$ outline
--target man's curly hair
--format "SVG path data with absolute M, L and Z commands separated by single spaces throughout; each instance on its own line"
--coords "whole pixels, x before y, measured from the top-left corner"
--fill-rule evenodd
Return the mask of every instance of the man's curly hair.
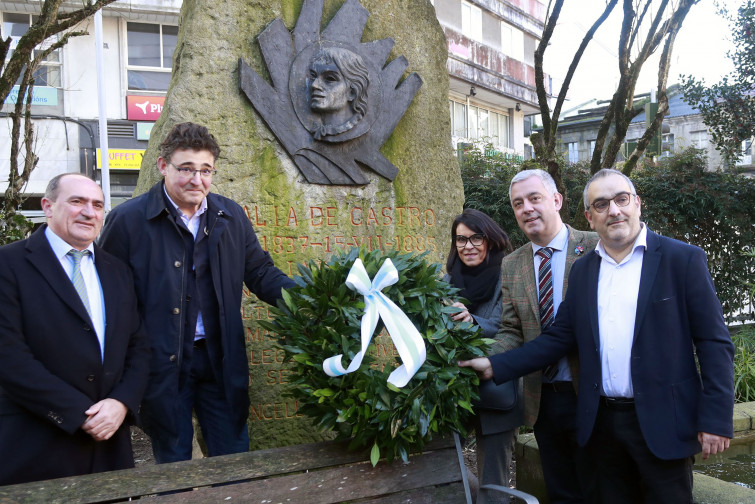
M 174 151 L 179 149 L 202 150 L 206 150 L 211 152 L 216 161 L 220 153 L 220 148 L 215 138 L 206 127 L 190 122 L 185 122 L 176 124 L 160 145 L 160 156 L 164 159 L 169 160 Z

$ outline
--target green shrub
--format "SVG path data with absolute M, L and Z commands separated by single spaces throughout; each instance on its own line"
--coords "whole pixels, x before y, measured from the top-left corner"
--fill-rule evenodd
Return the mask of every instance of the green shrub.
M 735 386 L 735 402 L 750 402 L 755 401 L 755 327 L 751 326 L 747 326 L 732 332 L 732 340 L 735 346 L 734 374 Z
M 0 210 L 0 246 L 26 238 L 31 231 L 33 226 L 31 222 L 24 217 L 23 215 L 16 213 L 10 216 Z
M 460 159 L 461 172 L 464 186 L 465 200 L 464 207 L 477 209 L 485 213 L 498 223 L 509 236 L 513 246 L 517 248 L 528 241 L 519 228 L 510 205 L 508 191 L 511 178 L 521 169 L 521 162 L 507 158 L 502 155 L 487 156 L 477 149 L 469 149 Z
M 486 155 L 485 149 L 474 148 L 465 152 L 460 159 L 460 164 L 465 194 L 465 208 L 473 208 L 486 213 L 497 222 L 509 236 L 514 249 L 523 245 L 529 241 L 519 228 L 510 204 L 508 191 L 511 180 L 515 174 L 524 169 L 539 168 L 533 161 L 519 161 L 503 154 Z M 569 213 L 572 217 L 583 211 L 582 192 L 589 177 L 589 165 L 585 163 L 578 163 L 567 166 L 564 170 L 564 183 L 567 189 Z

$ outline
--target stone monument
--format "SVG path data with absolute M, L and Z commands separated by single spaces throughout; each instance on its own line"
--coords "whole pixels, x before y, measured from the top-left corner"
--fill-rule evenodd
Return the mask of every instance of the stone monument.
M 140 174 L 137 192 L 144 192 L 160 178 L 156 165 L 158 144 L 176 122 L 191 121 L 206 125 L 219 141 L 222 150 L 211 190 L 233 199 L 244 207 L 262 245 L 282 270 L 295 276 L 299 264 L 357 246 L 426 253 L 431 261 L 443 262 L 450 246 L 450 222 L 462 210 L 463 190 L 458 164 L 451 150 L 446 41 L 429 0 L 272 0 L 250 3 L 245 0 L 231 0 L 220 4 L 207 0 L 184 0 L 172 77 L 162 115 L 154 127 Z M 250 431 L 253 449 L 320 440 L 310 421 L 297 413 L 297 404 L 283 395 L 290 374 L 282 352 L 274 346 L 275 335 L 268 334 L 255 322 L 269 317 L 267 306 L 246 292 L 243 308 L 250 363 Z M 375 353 L 393 355 L 390 340 L 377 340 Z

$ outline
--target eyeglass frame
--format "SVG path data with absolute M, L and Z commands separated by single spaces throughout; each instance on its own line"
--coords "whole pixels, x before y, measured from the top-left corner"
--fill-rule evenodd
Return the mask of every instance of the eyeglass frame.
M 462 249 L 467 247 L 467 243 L 471 243 L 474 248 L 477 248 L 483 245 L 487 239 L 486 235 L 482 233 L 475 233 L 468 237 L 463 235 L 455 235 L 454 242 L 457 249 Z M 463 239 L 463 245 L 459 245 L 459 239 Z M 479 243 L 475 244 L 473 238 L 479 240 Z
M 610 207 L 610 203 L 613 202 L 618 208 L 622 208 L 628 206 L 632 200 L 632 197 L 636 197 L 637 195 L 633 193 L 627 191 L 623 191 L 618 193 L 611 198 L 601 198 L 597 199 L 592 203 L 588 206 L 594 209 L 598 213 L 603 213 L 607 211 Z M 616 199 L 624 196 L 629 196 L 625 204 L 620 204 Z M 606 203 L 605 208 L 601 209 L 595 206 L 596 203 L 601 204 Z
M 213 168 L 192 169 L 185 167 L 175 165 L 172 161 L 166 160 L 165 162 L 176 169 L 179 175 L 183 178 L 190 179 L 194 178 L 195 175 L 199 174 L 200 178 L 205 179 L 210 179 L 213 175 L 217 173 L 217 169 Z

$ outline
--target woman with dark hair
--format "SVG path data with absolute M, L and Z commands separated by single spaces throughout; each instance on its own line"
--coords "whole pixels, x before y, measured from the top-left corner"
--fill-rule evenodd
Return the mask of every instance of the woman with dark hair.
M 485 338 L 495 338 L 500 325 L 502 306 L 501 277 L 501 262 L 505 254 L 513 250 L 507 235 L 496 222 L 483 212 L 472 209 L 466 209 L 453 220 L 451 231 L 451 247 L 446 264 L 447 274 L 443 279 L 460 289 L 459 296 L 469 302 L 456 302 L 452 305 L 462 310 L 452 317 L 455 321 L 474 323 L 480 327 Z M 477 461 L 479 485 L 493 484 L 509 487 L 511 462 L 515 439 L 515 431 L 522 422 L 522 401 L 517 400 L 510 410 L 490 409 L 492 405 L 485 403 L 485 396 L 481 394 L 481 403 L 476 406 L 475 426 L 477 446 Z M 508 496 L 498 492 L 480 492 L 477 504 L 500 502 L 509 503 Z M 509 390 L 518 393 L 521 386 L 519 379 L 516 383 L 508 384 Z

